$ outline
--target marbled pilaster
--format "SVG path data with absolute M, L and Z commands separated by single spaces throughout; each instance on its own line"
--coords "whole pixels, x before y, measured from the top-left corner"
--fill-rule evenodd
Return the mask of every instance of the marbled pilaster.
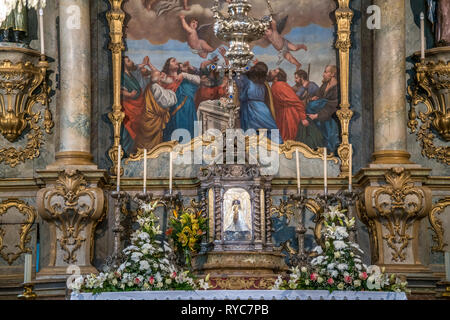
M 406 111 L 405 107 L 406 83 L 405 75 L 406 63 L 405 38 L 405 0 L 374 0 L 373 4 L 379 6 L 381 10 L 381 28 L 374 31 L 374 77 L 373 81 L 374 87 L 374 150 L 375 163 L 403 163 L 408 162 L 409 154 L 406 153 Z
M 90 57 L 91 53 L 90 42 L 90 6 L 88 0 L 60 0 L 59 5 L 60 33 L 61 88 L 60 101 L 60 141 L 56 158 L 56 164 L 88 165 L 93 164 L 90 149 L 91 115 L 91 70 Z

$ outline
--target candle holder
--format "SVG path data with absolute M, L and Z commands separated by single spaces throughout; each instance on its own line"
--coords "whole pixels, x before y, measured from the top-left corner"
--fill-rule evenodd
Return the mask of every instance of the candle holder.
M 343 209 L 347 209 L 355 204 L 358 198 L 358 194 L 353 191 L 344 190 L 340 190 L 336 193 L 332 193 L 318 194 L 315 199 L 319 205 L 323 208 L 323 212 L 327 212 L 329 206 L 334 206 L 338 205 Z
M 140 192 L 142 193 L 137 193 L 134 198 L 134 200 L 140 205 L 138 206 L 142 206 L 142 204 L 145 204 L 151 202 L 153 199 L 153 194 L 148 192 Z
M 320 194 L 315 197 L 317 203 L 322 209 L 322 214 L 328 212 L 330 206 L 338 206 L 342 209 L 347 210 L 349 218 L 357 217 L 356 216 L 353 209 L 356 202 L 359 198 L 359 196 L 356 192 L 347 190 L 340 190 L 336 193 L 330 193 Z M 356 227 L 355 225 L 349 229 L 349 238 L 351 242 L 356 242 Z
M 301 194 L 297 193 L 298 194 L 293 194 L 289 196 L 289 201 L 294 203 L 295 210 L 298 212 L 298 220 L 296 226 L 295 231 L 297 235 L 298 245 L 298 250 L 296 259 L 294 260 L 298 266 L 304 266 L 308 264 L 308 260 L 309 254 L 306 252 L 304 244 L 305 236 L 307 230 L 304 224 L 304 209 L 309 198 Z
M 450 282 L 444 282 L 445 288 L 445 292 L 443 292 L 442 296 L 448 299 L 450 299 Z
M 25 300 L 32 300 L 36 299 L 37 296 L 35 292 L 33 291 L 34 287 L 34 283 L 30 282 L 26 282 L 28 283 L 23 283 L 23 293 L 17 296 L 18 299 Z
M 114 246 L 112 260 L 116 267 L 120 264 L 122 255 L 121 250 L 121 239 L 122 233 L 124 229 L 121 223 L 121 209 L 125 201 L 128 201 L 130 197 L 129 194 L 123 191 L 112 191 L 111 196 L 115 199 L 114 222 L 113 232 L 114 234 Z
M 182 206 L 182 199 L 180 194 L 179 193 L 177 194 L 170 193 L 162 196 L 159 200 L 160 201 L 161 201 L 168 210 L 172 210 L 178 208 Z

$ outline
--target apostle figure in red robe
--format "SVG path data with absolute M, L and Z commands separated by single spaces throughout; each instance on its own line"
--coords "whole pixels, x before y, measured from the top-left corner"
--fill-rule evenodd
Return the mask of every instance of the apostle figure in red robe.
M 273 82 L 271 88 L 275 110 L 276 119 L 276 123 L 283 141 L 293 140 L 294 141 L 297 135 L 297 132 L 300 121 L 304 126 L 308 126 L 309 123 L 306 119 L 305 104 L 301 101 L 292 88 L 287 82 L 287 76 L 285 71 L 280 68 L 269 71 L 269 81 Z
M 125 56 L 123 61 L 124 71 L 122 74 L 121 87 L 121 94 L 123 110 L 125 114 L 125 117 L 123 121 L 124 126 L 129 135 L 134 142 L 136 138 L 137 126 L 137 121 L 143 112 L 145 104 L 143 91 L 137 77 L 141 71 L 141 65 L 136 65 L 129 57 Z

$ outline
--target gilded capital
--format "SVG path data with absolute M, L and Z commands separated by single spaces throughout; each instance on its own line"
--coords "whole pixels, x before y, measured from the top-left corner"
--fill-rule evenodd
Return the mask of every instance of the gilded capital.
M 50 249 L 50 264 L 39 273 L 46 275 L 65 274 L 68 265 L 76 265 L 86 272 L 96 272 L 95 268 L 90 264 L 93 256 L 94 235 L 95 227 L 104 218 L 104 194 L 101 188 L 94 185 L 89 184 L 84 174 L 77 170 L 66 170 L 60 172 L 55 183 L 40 190 L 37 195 L 37 205 L 39 216 L 49 224 L 51 244 Z
M 371 243 L 372 264 L 383 265 L 394 271 L 402 271 L 406 272 L 424 270 L 425 268 L 419 258 L 419 233 L 420 221 L 430 213 L 432 202 L 431 189 L 419 185 L 414 182 L 409 171 L 402 167 L 393 167 L 384 174 L 384 183 L 377 186 L 373 185 L 366 187 L 363 194 L 357 204 L 358 217 L 368 226 Z

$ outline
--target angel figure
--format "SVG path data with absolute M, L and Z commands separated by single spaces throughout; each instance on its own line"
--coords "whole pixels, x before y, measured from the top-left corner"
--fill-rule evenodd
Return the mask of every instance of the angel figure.
M 206 24 L 199 27 L 199 21 L 195 18 L 190 19 L 188 24 L 184 15 L 180 14 L 179 17 L 182 23 L 183 28 L 187 33 L 187 42 L 191 49 L 193 53 L 198 54 L 202 58 L 206 58 L 210 52 L 214 52 L 214 48 L 209 45 L 202 37 L 203 33 L 206 32 L 206 29 L 211 28 L 212 24 Z
M 287 22 L 288 16 L 285 16 L 282 20 L 278 22 L 272 17 L 271 26 L 267 29 L 265 33 L 265 37 L 279 53 L 278 56 L 279 59 L 276 65 L 280 65 L 284 59 L 291 63 L 295 65 L 297 70 L 301 69 L 302 64 L 291 54 L 291 51 L 297 51 L 301 49 L 307 51 L 306 45 L 302 44 L 293 44 L 288 40 L 284 38 L 281 34 L 285 27 Z

